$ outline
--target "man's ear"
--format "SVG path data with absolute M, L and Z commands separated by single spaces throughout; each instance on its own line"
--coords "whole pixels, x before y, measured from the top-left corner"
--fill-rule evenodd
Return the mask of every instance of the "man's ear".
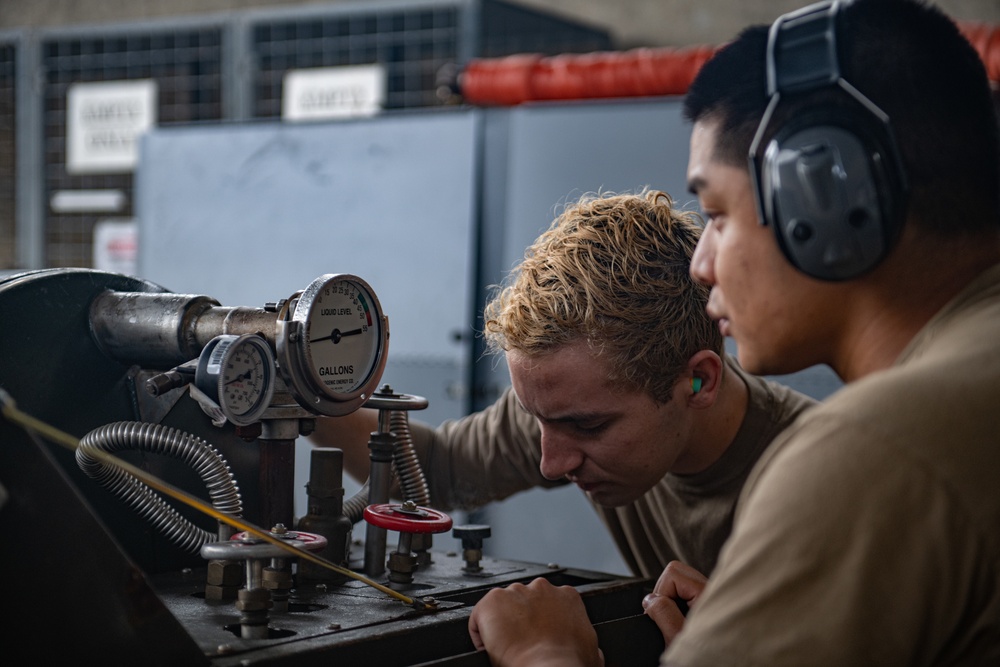
M 691 407 L 698 408 L 705 408 L 713 405 L 721 388 L 724 363 L 721 357 L 715 352 L 708 350 L 700 350 L 688 360 L 686 371 L 681 380 L 687 390 L 683 394 Z

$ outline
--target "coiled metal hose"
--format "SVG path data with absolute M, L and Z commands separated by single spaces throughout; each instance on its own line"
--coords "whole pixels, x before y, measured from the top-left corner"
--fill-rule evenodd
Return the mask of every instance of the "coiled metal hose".
M 430 501 L 429 487 L 415 452 L 409 426 L 408 412 L 403 410 L 394 410 L 389 413 L 390 430 L 397 436 L 393 452 L 393 472 L 399 479 L 404 500 L 412 500 L 419 506 L 429 505 Z M 367 482 L 350 498 L 344 502 L 343 511 L 354 525 L 362 519 L 364 509 L 369 503 L 369 482 Z
M 139 422 L 116 422 L 95 429 L 82 438 L 76 453 L 77 464 L 88 476 L 101 484 L 130 506 L 175 544 L 187 553 L 198 554 L 203 544 L 219 540 L 219 535 L 199 528 L 177 512 L 151 489 L 119 466 L 99 460 L 90 453 L 98 449 L 111 453 L 126 450 L 138 450 L 179 459 L 191 467 L 205 483 L 213 506 L 220 511 L 240 518 L 242 514 L 242 502 L 238 487 L 226 461 L 214 447 L 198 437 L 164 425 Z
M 393 454 L 394 469 L 400 481 L 404 500 L 411 500 L 421 507 L 430 504 L 429 489 L 422 469 L 416 456 L 410 431 L 407 411 L 395 410 L 390 412 L 390 431 L 396 434 L 396 444 Z

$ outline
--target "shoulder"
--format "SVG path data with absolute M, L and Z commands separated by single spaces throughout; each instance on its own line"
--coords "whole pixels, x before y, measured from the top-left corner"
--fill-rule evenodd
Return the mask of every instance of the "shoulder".
M 996 479 L 1000 477 L 1000 448 L 996 443 L 996 433 L 1000 432 L 1000 411 L 995 408 L 1000 388 L 1000 375 L 984 370 L 980 378 L 995 377 L 981 384 L 961 378 L 941 377 L 941 368 L 924 368 L 915 363 L 886 370 L 854 383 L 803 414 L 780 435 L 755 470 L 744 491 L 740 512 L 751 516 L 795 519 L 812 526 L 839 522 L 846 531 L 861 515 L 873 521 L 880 516 L 886 530 L 899 531 L 896 521 L 904 520 L 910 525 L 920 525 L 934 516 L 913 516 L 913 507 L 924 507 L 927 512 L 944 507 L 957 520 L 961 517 L 1000 551 L 1000 537 L 986 535 L 1000 518 L 1000 501 L 995 492 Z
M 909 454 L 903 444 L 870 431 L 867 415 L 857 419 L 842 411 L 847 401 L 839 400 L 807 412 L 777 439 L 744 489 L 731 539 L 726 543 L 710 585 L 685 630 L 689 637 L 671 650 L 681 663 L 710 664 L 689 659 L 695 652 L 726 649 L 768 665 L 779 655 L 794 655 L 805 661 L 816 652 L 836 658 L 830 664 L 862 664 L 886 649 L 886 636 L 905 637 L 900 655 L 921 655 L 921 628 L 949 628 L 967 610 L 965 601 L 955 599 L 954 591 L 967 589 L 997 563 L 996 539 L 983 528 L 988 523 L 936 468 Z M 773 627 L 794 625 L 804 629 L 800 637 L 774 637 Z M 893 591 L 875 605 L 857 605 L 875 591 Z M 935 586 L 913 586 L 913 582 L 930 582 Z
M 748 391 L 748 418 L 753 419 L 755 414 L 783 428 L 791 423 L 803 412 L 817 404 L 816 400 L 779 382 L 748 373 L 741 367 L 736 359 L 727 354 L 725 358 L 727 369 L 744 382 Z
M 474 441 L 484 446 L 488 443 L 508 443 L 522 445 L 534 445 L 540 441 L 540 432 L 536 419 L 522 408 L 513 390 L 509 386 L 494 402 L 485 408 L 459 419 L 446 421 L 437 429 L 438 433 L 445 441 L 466 440 Z

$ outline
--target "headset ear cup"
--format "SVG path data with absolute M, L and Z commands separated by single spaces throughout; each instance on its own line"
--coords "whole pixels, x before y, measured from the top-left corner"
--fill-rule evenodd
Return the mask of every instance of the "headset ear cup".
M 838 108 L 836 117 L 814 113 L 786 125 L 767 145 L 760 165 L 759 194 L 766 223 L 773 225 L 780 248 L 792 265 L 814 278 L 833 281 L 854 279 L 873 269 L 887 255 L 898 232 L 902 217 L 898 208 L 898 188 L 885 171 L 895 160 L 891 147 L 886 149 L 871 130 L 853 131 L 872 121 Z
M 770 99 L 750 147 L 750 170 L 762 224 L 772 225 L 779 246 L 791 264 L 813 278 L 832 281 L 854 279 L 875 268 L 890 251 L 903 225 L 908 188 L 900 153 L 887 115 L 841 76 L 837 44 L 837 26 L 842 2 L 819 2 L 779 17 L 770 29 L 767 50 L 767 91 Z

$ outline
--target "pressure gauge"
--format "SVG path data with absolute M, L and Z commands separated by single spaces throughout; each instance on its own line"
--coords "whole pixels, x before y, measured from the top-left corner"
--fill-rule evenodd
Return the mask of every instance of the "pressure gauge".
M 271 402 L 275 388 L 275 365 L 272 351 L 266 340 L 258 334 L 230 335 L 219 335 L 210 341 L 204 348 L 199 358 L 195 375 L 195 385 L 218 404 L 226 418 L 234 424 L 244 426 L 258 421 Z
M 289 312 L 278 323 L 277 349 L 279 369 L 291 393 L 301 405 L 319 414 L 331 416 L 345 415 L 360 407 L 376 389 L 386 364 L 388 341 L 388 324 L 375 293 L 364 280 L 349 274 L 327 274 L 316 279 L 299 295 L 289 300 Z

